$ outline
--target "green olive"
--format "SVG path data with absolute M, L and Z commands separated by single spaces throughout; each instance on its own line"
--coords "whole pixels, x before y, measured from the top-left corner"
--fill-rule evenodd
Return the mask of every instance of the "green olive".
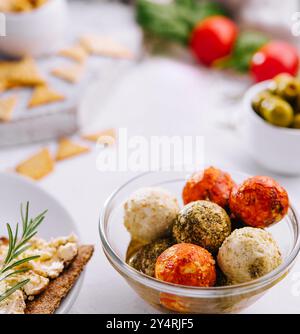
M 282 98 L 290 102 L 296 99 L 299 94 L 300 94 L 300 83 L 298 79 L 288 74 L 283 73 L 285 74 L 280 74 L 275 77 L 270 84 L 269 88 L 270 92 L 281 97 Z
M 268 122 L 274 125 L 284 127 L 289 127 L 293 121 L 294 115 L 293 109 L 292 109 L 291 105 L 282 99 L 276 96 L 273 96 L 266 99 L 262 102 L 261 109 L 261 113 L 264 119 Z
M 252 103 L 252 107 L 256 113 L 261 114 L 261 106 L 263 101 L 268 98 L 272 96 L 272 95 L 269 91 L 265 90 L 259 93 L 253 98 Z
M 298 115 L 295 115 L 292 125 L 293 128 L 300 129 L 300 114 L 296 114 Z

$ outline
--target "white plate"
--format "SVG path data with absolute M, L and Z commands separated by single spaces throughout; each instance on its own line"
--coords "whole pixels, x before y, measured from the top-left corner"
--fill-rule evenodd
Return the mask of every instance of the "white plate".
M 10 223 L 13 227 L 16 222 L 20 222 L 20 204 L 29 201 L 30 203 L 30 215 L 34 216 L 47 209 L 48 211 L 45 219 L 39 228 L 38 235 L 46 239 L 68 235 L 73 232 L 80 238 L 80 236 L 76 226 L 73 220 L 69 214 L 56 199 L 32 182 L 22 177 L 16 175 L 5 173 L 0 173 L 0 236 L 7 235 L 6 227 L 6 223 Z M 83 273 L 67 296 L 63 301 L 56 313 L 62 314 L 68 312 L 78 296 L 83 280 Z

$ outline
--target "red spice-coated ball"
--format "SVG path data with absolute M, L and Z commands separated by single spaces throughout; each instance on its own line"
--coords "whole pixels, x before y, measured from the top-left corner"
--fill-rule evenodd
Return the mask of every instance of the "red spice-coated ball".
M 190 309 L 190 303 L 187 298 L 186 298 L 179 296 L 166 293 L 160 293 L 160 304 L 166 308 L 172 311 L 183 313 L 189 313 Z
M 171 283 L 189 286 L 208 287 L 213 286 L 216 281 L 216 275 L 215 262 L 212 255 L 205 249 L 196 245 L 185 243 L 181 243 L 172 246 L 163 252 L 157 259 L 155 269 L 155 277 L 163 281 Z
M 242 220 L 247 225 L 254 227 L 264 228 L 283 219 L 283 218 L 287 213 L 289 206 L 289 200 L 288 195 L 285 189 L 279 185 L 276 181 L 269 177 L 265 176 L 255 176 L 248 179 L 238 186 L 234 187 L 231 193 L 229 201 L 230 210 L 235 217 Z
M 182 194 L 184 204 L 187 204 L 193 201 L 200 200 L 208 200 L 213 202 L 219 205 L 224 208 L 228 207 L 228 202 L 231 191 L 235 183 L 229 174 L 219 169 L 213 167 L 209 167 L 203 171 L 194 173 L 188 181 L 187 181 Z

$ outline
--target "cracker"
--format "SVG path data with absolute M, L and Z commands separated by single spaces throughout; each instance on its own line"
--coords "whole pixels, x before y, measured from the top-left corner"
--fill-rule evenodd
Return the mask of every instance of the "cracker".
M 120 58 L 133 59 L 133 54 L 127 48 L 109 38 L 109 37 L 93 35 L 87 35 L 80 38 L 80 42 L 82 46 L 86 49 L 88 53 L 96 55 Z
M 82 138 L 86 140 L 96 142 L 99 144 L 107 145 L 110 146 L 116 143 L 116 133 L 115 129 L 111 128 L 109 129 L 103 130 L 95 133 L 82 135 Z
M 90 151 L 89 148 L 75 143 L 67 138 L 62 138 L 59 142 L 59 143 L 56 155 L 56 160 L 58 161 L 62 160 L 88 152 Z
M 66 98 L 63 95 L 46 85 L 41 85 L 43 86 L 37 86 L 34 90 L 31 97 L 30 101 L 28 103 L 28 107 L 30 108 L 35 107 L 41 105 L 52 103 L 60 101 L 62 101 Z
M 34 180 L 39 180 L 41 179 L 53 171 L 54 167 L 54 162 L 48 149 L 46 148 L 45 148 L 40 151 L 26 160 L 20 163 L 16 168 L 16 172 L 20 174 L 28 177 Z
M 88 55 L 86 51 L 82 46 L 77 44 L 78 45 L 74 45 L 68 48 L 62 49 L 58 54 L 64 57 L 70 58 L 80 63 L 83 63 L 86 59 Z
M 12 62 L 9 65 L 8 62 L 4 62 L 2 69 L 3 72 L 6 73 L 6 79 L 9 87 L 22 86 L 34 86 L 41 85 L 45 84 L 45 81 L 39 70 L 35 61 L 31 57 L 27 57 L 17 62 Z
M 26 305 L 25 314 L 53 314 L 59 307 L 61 303 L 64 298 L 69 292 L 76 282 L 85 266 L 88 262 L 92 256 L 94 251 L 94 247 L 90 245 L 79 246 L 78 254 L 74 260 L 63 272 L 60 276 L 50 282 L 46 290 L 39 295 L 35 297 L 34 301 L 27 301 Z
M 64 66 L 55 68 L 51 71 L 52 74 L 57 77 L 71 83 L 75 83 L 79 82 L 83 74 L 84 68 L 82 65 L 75 64 L 75 65 Z
M 1 121 L 5 122 L 9 121 L 11 118 L 11 116 L 16 106 L 17 102 L 17 96 L 11 96 L 9 97 L 0 99 L 0 123 Z

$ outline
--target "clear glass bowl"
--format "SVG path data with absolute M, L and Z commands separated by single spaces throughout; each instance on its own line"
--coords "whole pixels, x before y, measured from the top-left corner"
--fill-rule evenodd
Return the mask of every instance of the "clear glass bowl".
M 141 187 L 154 186 L 160 186 L 175 194 L 182 205 L 181 194 L 186 178 L 186 172 L 161 172 L 144 173 L 134 178 L 122 186 L 111 195 L 106 202 L 101 215 L 99 226 L 100 235 L 104 251 L 111 264 L 126 280 L 131 287 L 147 302 L 157 309 L 163 312 L 204 313 L 236 313 L 249 306 L 262 296 L 265 292 L 284 278 L 291 269 L 299 252 L 300 246 L 300 240 L 299 233 L 300 229 L 298 216 L 294 209 L 290 208 L 288 214 L 283 221 L 268 228 L 278 243 L 283 257 L 283 263 L 273 271 L 258 279 L 246 283 L 230 286 L 205 288 L 181 286 L 163 282 L 147 276 L 128 266 L 125 261 L 126 253 L 130 240 L 130 236 L 123 224 L 123 204 L 131 193 Z M 236 172 L 230 172 L 234 180 L 240 184 L 248 175 Z

